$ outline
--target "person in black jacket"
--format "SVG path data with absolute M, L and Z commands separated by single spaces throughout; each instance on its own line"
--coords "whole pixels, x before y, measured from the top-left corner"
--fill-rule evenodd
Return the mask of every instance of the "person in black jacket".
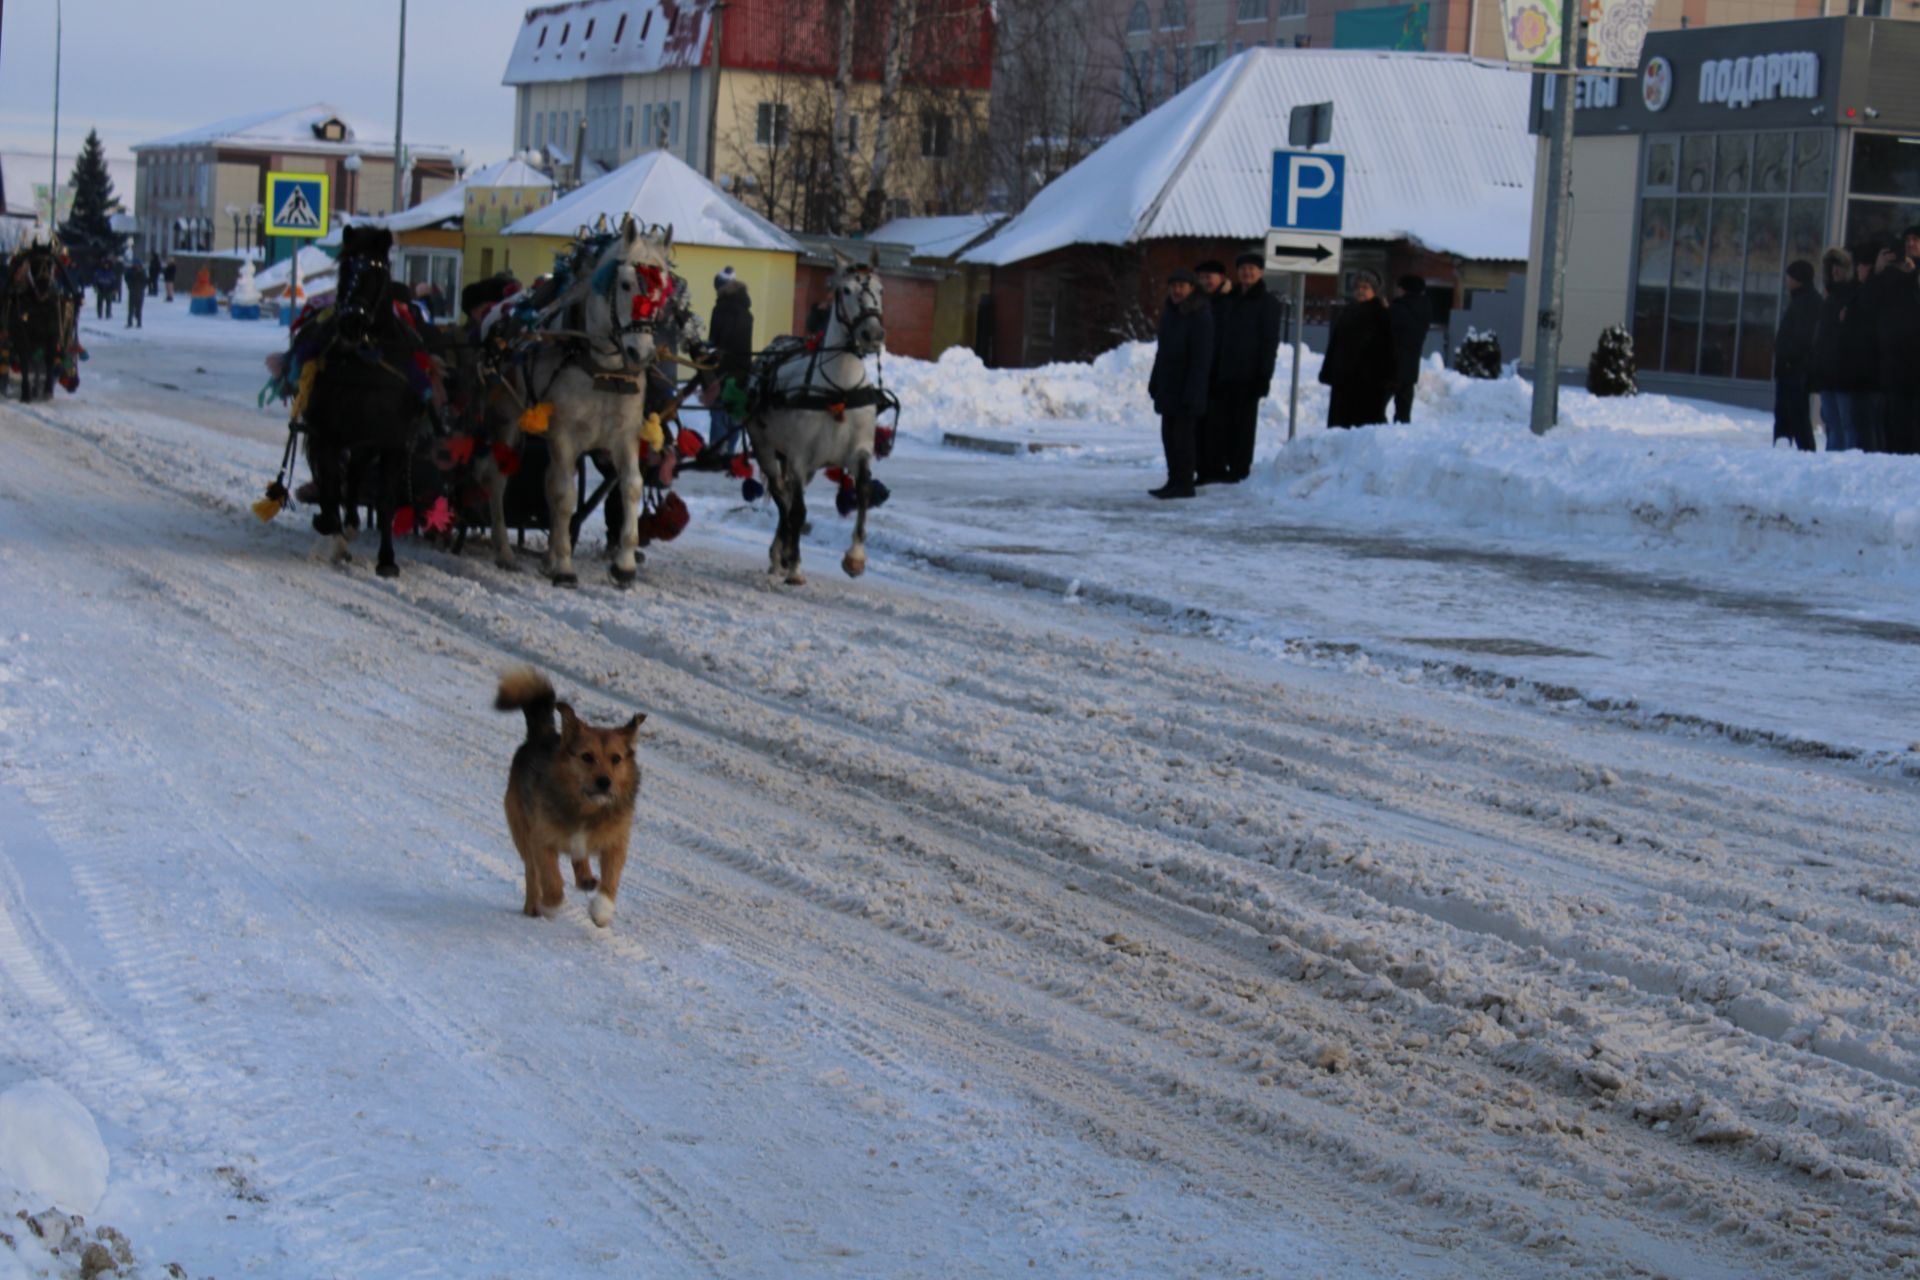
M 1226 326 L 1226 310 L 1232 298 L 1233 290 L 1226 263 L 1218 259 L 1207 259 L 1194 266 L 1199 293 L 1208 300 L 1216 341 L 1209 390 L 1210 408 L 1218 403 L 1220 395 L 1217 379 L 1219 360 L 1219 338 Z M 1197 483 L 1206 484 L 1224 480 L 1227 474 L 1218 415 L 1210 412 L 1196 421 L 1194 430 Z
M 1244 252 L 1235 259 L 1236 287 L 1220 307 L 1215 335 L 1215 354 L 1208 420 L 1217 448 L 1218 471 L 1202 475 L 1203 482 L 1237 483 L 1249 477 L 1255 448 L 1259 403 L 1269 393 L 1281 334 L 1283 311 L 1281 302 L 1264 285 L 1265 256 L 1260 252 Z
M 1876 257 L 1882 246 L 1872 242 L 1862 242 L 1851 250 L 1855 276 L 1853 296 L 1841 309 L 1841 373 L 1853 389 L 1853 426 L 1856 445 L 1863 452 L 1883 452 L 1879 382 L 1879 352 L 1874 311 L 1874 281 Z
M 1883 258 L 1886 267 L 1875 275 L 1875 326 L 1879 352 L 1883 442 L 1886 452 L 1898 454 L 1920 454 L 1920 224 L 1907 229 L 1899 246 Z
M 745 283 L 737 278 L 729 265 L 715 276 L 716 301 L 710 315 L 708 340 L 717 364 L 711 376 L 712 380 L 723 387 L 730 377 L 744 382 L 751 372 L 754 322 L 749 294 Z M 731 417 L 717 398 L 710 409 L 709 443 L 713 445 L 723 444 L 734 433 Z
M 1395 350 L 1394 409 L 1393 422 L 1410 423 L 1413 400 L 1418 381 L 1420 363 L 1427 335 L 1432 326 L 1432 302 L 1426 295 L 1426 281 L 1418 275 L 1408 274 L 1399 278 L 1389 312 Z
M 143 311 L 148 281 L 145 267 L 136 252 L 126 267 L 125 278 L 127 287 L 125 327 L 144 327 Z
M 1352 300 L 1332 321 L 1318 381 L 1330 387 L 1328 427 L 1348 428 L 1386 422 L 1386 405 L 1395 385 L 1396 361 L 1391 322 L 1385 303 L 1378 296 L 1379 279 L 1372 271 L 1358 271 Z
M 1812 264 L 1802 259 L 1789 264 L 1786 271 L 1788 297 L 1776 337 L 1774 351 L 1775 411 L 1773 440 L 1790 439 L 1802 452 L 1815 449 L 1809 403 L 1808 369 L 1814 346 L 1821 302 L 1813 287 L 1814 271 Z
M 162 266 L 160 255 L 156 249 L 151 252 L 147 267 L 147 287 L 149 296 L 158 296 L 161 284 Z
M 1169 275 L 1168 296 L 1160 321 L 1158 343 L 1148 387 L 1154 408 L 1162 420 L 1162 437 L 1168 472 L 1167 483 L 1149 492 L 1161 500 L 1194 497 L 1194 423 L 1207 412 L 1209 377 L 1213 364 L 1214 333 L 1210 304 L 1197 290 L 1196 274 L 1183 268 Z
M 1843 343 L 1843 317 L 1847 306 L 1856 295 L 1852 258 L 1845 248 L 1829 248 L 1822 256 L 1822 274 L 1826 292 L 1819 311 L 1808 369 L 1808 388 L 1817 395 L 1827 452 L 1844 451 L 1859 447 L 1854 422 L 1854 398 Z

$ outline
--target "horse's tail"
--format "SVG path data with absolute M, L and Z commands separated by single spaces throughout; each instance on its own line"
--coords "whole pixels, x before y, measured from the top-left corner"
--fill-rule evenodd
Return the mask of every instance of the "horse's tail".
M 500 711 L 522 710 L 526 720 L 527 739 L 531 741 L 554 735 L 555 692 L 550 682 L 531 667 L 520 667 L 507 672 L 501 677 L 494 708 Z

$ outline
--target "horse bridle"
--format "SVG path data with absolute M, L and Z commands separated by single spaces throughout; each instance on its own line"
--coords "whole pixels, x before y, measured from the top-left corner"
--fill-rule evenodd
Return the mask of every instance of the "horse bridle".
M 834 314 L 840 321 L 847 335 L 846 350 L 857 351 L 857 327 L 869 318 L 883 323 L 883 317 L 872 291 L 874 276 L 870 268 L 855 267 L 852 274 L 859 278 L 861 308 L 850 318 L 845 314 L 845 291 L 834 290 Z
M 357 331 L 348 335 L 354 342 L 364 341 L 372 332 L 386 302 L 392 278 L 389 266 L 383 261 L 368 256 L 356 254 L 341 257 L 337 310 L 338 323 L 344 333 L 349 321 L 357 321 Z M 377 272 L 385 281 L 370 307 L 360 295 L 363 274 L 368 271 Z
M 665 309 L 665 295 L 662 285 L 665 274 L 659 267 L 622 261 L 612 264 L 602 293 L 610 316 L 614 322 L 608 338 L 613 354 L 619 358 L 621 372 L 631 374 L 635 366 L 624 341 L 629 335 L 641 333 L 651 334 L 655 327 L 655 316 Z M 628 318 L 620 320 L 616 308 L 617 289 L 622 265 L 633 270 L 637 287 Z

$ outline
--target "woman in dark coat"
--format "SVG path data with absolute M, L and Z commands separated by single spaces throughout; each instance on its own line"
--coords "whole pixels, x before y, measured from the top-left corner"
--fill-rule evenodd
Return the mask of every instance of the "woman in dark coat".
M 1816 322 L 1814 344 L 1807 371 L 1809 388 L 1817 395 L 1828 452 L 1851 450 L 1859 446 L 1854 419 L 1856 381 L 1844 346 L 1843 315 L 1858 291 L 1851 256 L 1844 248 L 1829 248 L 1821 259 L 1825 290 Z
M 1385 423 L 1387 405 L 1396 381 L 1396 353 L 1390 316 L 1384 301 L 1378 297 L 1378 279 L 1371 271 L 1359 271 L 1352 301 L 1334 317 L 1319 377 L 1321 383 L 1331 388 L 1327 426 L 1343 428 Z
M 1207 411 L 1208 385 L 1212 369 L 1214 336 L 1210 300 L 1197 290 L 1197 276 L 1192 272 L 1181 268 L 1169 276 L 1168 297 L 1160 322 L 1157 348 L 1148 388 L 1155 410 L 1161 415 L 1163 444 L 1169 473 L 1166 484 L 1149 492 L 1158 499 L 1191 498 L 1195 495 L 1195 424 Z

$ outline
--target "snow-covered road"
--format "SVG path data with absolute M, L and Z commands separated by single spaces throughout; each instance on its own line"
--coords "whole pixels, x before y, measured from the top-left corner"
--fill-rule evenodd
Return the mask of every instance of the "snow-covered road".
M 1920 1245 L 1920 999 L 1916 999 L 1916 782 L 1897 767 L 1823 759 L 1485 693 L 1470 680 L 1384 678 L 1152 605 L 1193 600 L 1261 621 L 1262 584 L 1151 549 L 1164 514 L 1140 508 L 1073 520 L 1055 544 L 1029 488 L 1051 485 L 1071 510 L 1119 496 L 1118 468 L 969 460 L 907 448 L 865 580 L 831 571 L 843 526 L 821 520 L 812 586 L 792 593 L 764 579 L 765 515 L 731 510 L 717 478 L 694 477 L 695 526 L 649 559 L 639 590 L 556 593 L 533 576 L 409 547 L 396 584 L 325 565 L 296 514 L 262 528 L 245 511 L 277 459 L 278 422 L 250 407 L 265 333 L 202 342 L 170 316 L 145 341 L 98 334 L 81 396 L 0 416 L 0 1082 L 49 1076 L 98 1116 L 116 1164 L 101 1219 L 195 1274 L 362 1276 L 1853 1276 L 1913 1274 Z M 537 663 L 596 720 L 643 710 L 646 781 L 620 914 L 602 934 L 576 898 L 557 922 L 527 922 L 497 800 L 519 724 L 487 708 L 499 670 Z M 1392 600 L 1408 635 L 1476 635 L 1419 588 L 1413 557 L 1346 554 L 1346 589 Z M 1554 649 L 1587 621 L 1543 605 L 1504 628 Z M 1071 599 L 1003 566 L 1054 559 L 1089 585 Z M 1735 643 L 1758 653 L 1772 624 L 1755 614 Z M 1828 722 L 1877 744 L 1849 704 Z M 1353 634 L 1389 634 L 1346 607 Z M 969 518 L 979 538 L 939 548 Z

